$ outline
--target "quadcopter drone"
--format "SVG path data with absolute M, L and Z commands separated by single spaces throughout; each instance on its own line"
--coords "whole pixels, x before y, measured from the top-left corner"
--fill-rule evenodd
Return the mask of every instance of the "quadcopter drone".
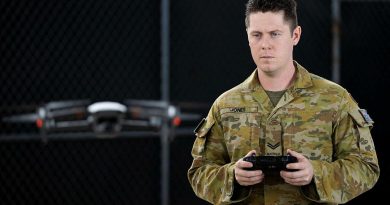
M 130 131 L 159 131 L 165 123 L 171 128 L 179 127 L 183 121 L 197 121 L 202 117 L 198 114 L 182 113 L 178 107 L 167 103 L 163 101 L 135 100 L 125 100 L 123 103 L 111 101 L 102 101 L 92 102 L 89 100 L 80 100 L 78 101 L 72 101 L 50 102 L 42 106 L 38 107 L 34 113 L 24 114 L 4 117 L 2 122 L 11 123 L 35 123 L 36 127 L 40 130 L 41 134 L 62 133 L 69 133 L 92 132 L 99 136 L 106 137 L 115 136 L 122 132 Z

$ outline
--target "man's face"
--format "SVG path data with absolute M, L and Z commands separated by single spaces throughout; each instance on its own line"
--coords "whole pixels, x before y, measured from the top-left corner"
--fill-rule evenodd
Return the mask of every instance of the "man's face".
M 259 12 L 250 14 L 249 19 L 249 25 L 247 29 L 248 40 L 254 62 L 260 70 L 267 74 L 272 75 L 279 73 L 284 70 L 286 70 L 291 65 L 293 58 L 293 47 L 298 43 L 302 29 L 298 26 L 294 30 L 292 35 L 289 22 L 284 22 L 284 11 L 279 12 Z

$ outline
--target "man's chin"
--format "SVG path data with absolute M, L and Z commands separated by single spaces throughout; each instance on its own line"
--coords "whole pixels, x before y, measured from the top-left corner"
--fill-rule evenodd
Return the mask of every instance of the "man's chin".
M 259 68 L 262 72 L 267 73 L 272 73 L 274 70 L 273 66 L 269 65 L 262 65 L 260 66 L 259 67 Z

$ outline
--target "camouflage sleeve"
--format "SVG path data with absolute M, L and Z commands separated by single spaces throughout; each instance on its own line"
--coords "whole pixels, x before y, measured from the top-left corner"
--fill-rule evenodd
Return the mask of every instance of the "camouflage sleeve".
M 380 171 L 377 157 L 373 141 L 370 132 L 373 125 L 373 121 L 369 117 L 365 111 L 359 108 L 357 104 L 350 95 L 346 93 L 345 102 L 338 117 L 335 124 L 332 138 L 334 141 L 334 152 L 333 162 L 317 161 L 313 160 L 312 163 L 314 170 L 314 179 L 312 184 L 302 188 L 303 194 L 308 198 L 314 201 L 336 203 L 345 203 L 372 188 L 376 183 L 379 177 Z
M 187 173 L 189 181 L 196 195 L 201 198 L 213 204 L 226 204 L 236 202 L 232 201 L 234 182 L 234 171 L 235 163 L 231 162 L 225 145 L 221 125 L 216 117 L 217 113 L 217 109 L 215 105 L 213 105 L 205 121 L 196 132 L 197 137 L 194 143 L 192 150 L 193 161 L 191 166 Z

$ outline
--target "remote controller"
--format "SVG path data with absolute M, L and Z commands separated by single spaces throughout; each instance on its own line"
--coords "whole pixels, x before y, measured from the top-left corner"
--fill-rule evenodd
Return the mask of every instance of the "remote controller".
M 293 156 L 289 155 L 281 156 L 257 156 L 253 155 L 253 156 L 244 157 L 244 161 L 252 162 L 253 166 L 249 168 L 246 168 L 246 170 L 253 170 L 274 171 L 279 171 L 283 170 L 288 171 L 297 171 L 295 170 L 285 168 L 287 164 L 297 162 L 297 158 Z

